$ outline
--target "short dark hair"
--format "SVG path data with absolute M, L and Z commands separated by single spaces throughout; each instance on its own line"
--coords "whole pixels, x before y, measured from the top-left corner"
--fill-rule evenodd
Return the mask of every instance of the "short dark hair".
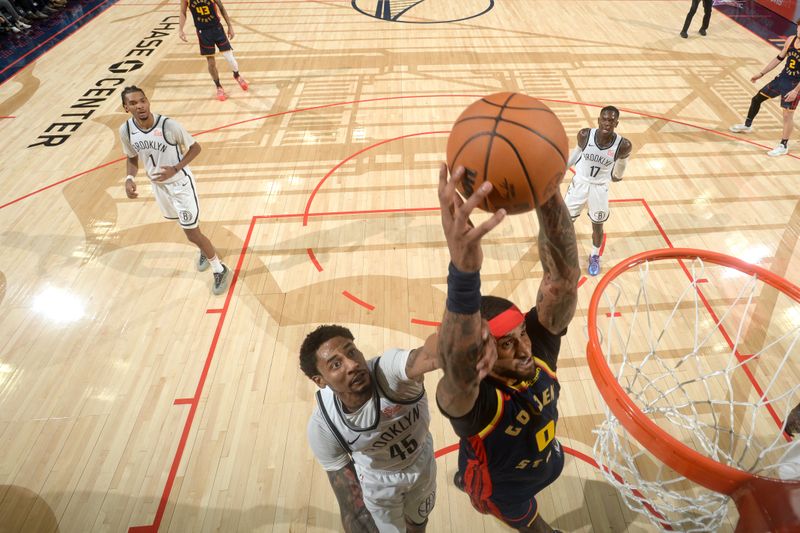
M 140 92 L 144 95 L 146 96 L 143 90 L 140 88 L 134 85 L 132 85 L 124 88 L 121 94 L 121 96 L 123 107 L 126 103 L 126 98 L 127 94 L 133 93 L 136 92 Z
M 322 344 L 335 337 L 343 337 L 353 341 L 354 337 L 350 330 L 343 326 L 337 325 L 321 325 L 306 336 L 300 348 L 300 369 L 310 378 L 320 373 L 317 367 L 317 351 Z
M 614 113 L 616 119 L 618 119 L 620 115 L 620 113 L 619 109 L 614 106 L 609 105 L 602 108 L 600 114 L 602 115 L 604 112 L 609 111 Z
M 504 298 L 490 295 L 483 295 L 481 298 L 481 303 L 480 310 L 482 319 L 490 320 L 515 305 L 512 302 Z

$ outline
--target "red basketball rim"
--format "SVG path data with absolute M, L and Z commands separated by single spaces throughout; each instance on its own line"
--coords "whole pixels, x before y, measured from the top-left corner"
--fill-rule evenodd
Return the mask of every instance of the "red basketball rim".
M 800 287 L 761 267 L 721 253 L 689 248 L 668 248 L 639 253 L 624 260 L 609 270 L 599 282 L 591 298 L 588 315 L 588 333 L 587 358 L 593 378 L 610 409 L 630 434 L 643 446 L 664 463 L 687 478 L 711 490 L 733 496 L 743 517 L 743 506 L 749 512 L 755 512 L 745 505 L 740 505 L 740 499 L 763 496 L 784 501 L 779 495 L 794 494 L 790 499 L 795 503 L 800 486 L 800 481 L 785 481 L 757 476 L 711 459 L 680 442 L 664 431 L 640 410 L 619 384 L 605 360 L 597 330 L 598 307 L 603 293 L 610 283 L 622 273 L 646 261 L 672 259 L 682 260 L 699 258 L 706 262 L 728 267 L 750 275 L 757 275 L 759 280 L 781 291 L 800 304 Z M 778 510 L 777 524 L 785 524 L 788 519 L 795 524 L 800 515 L 800 505 L 795 509 Z M 754 486 L 768 494 L 742 496 L 742 492 L 750 492 Z

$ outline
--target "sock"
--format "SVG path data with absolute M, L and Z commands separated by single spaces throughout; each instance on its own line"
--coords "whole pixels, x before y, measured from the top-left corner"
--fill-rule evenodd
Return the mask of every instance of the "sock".
M 219 258 L 215 255 L 214 257 L 209 259 L 209 262 L 211 266 L 214 273 L 222 273 L 224 269 L 222 264 Z
M 744 123 L 746 127 L 751 127 L 753 120 L 753 119 L 748 117 L 745 121 L 745 123 Z
M 232 49 L 221 53 L 230 66 L 233 72 L 238 72 L 239 70 L 238 63 L 234 57 Z
M 593 245 L 592 248 L 591 254 L 589 255 L 599 255 L 599 247 Z
M 782 138 L 781 143 L 784 147 L 787 147 L 788 141 L 788 139 L 783 139 Z
M 217 88 L 221 88 L 221 84 L 218 78 L 213 80 Z

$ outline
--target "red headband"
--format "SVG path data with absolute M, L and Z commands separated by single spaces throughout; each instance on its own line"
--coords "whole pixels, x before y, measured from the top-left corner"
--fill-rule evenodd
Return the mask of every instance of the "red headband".
M 493 337 L 500 338 L 506 335 L 524 321 L 524 316 L 516 306 L 512 305 L 513 306 L 488 321 L 490 331 Z

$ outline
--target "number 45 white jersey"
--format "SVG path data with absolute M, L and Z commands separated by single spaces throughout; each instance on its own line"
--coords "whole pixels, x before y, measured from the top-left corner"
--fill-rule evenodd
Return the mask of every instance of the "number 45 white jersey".
M 616 155 L 623 137 L 617 134 L 610 146 L 600 148 L 596 142 L 597 128 L 592 128 L 589 134 L 587 144 L 583 150 L 579 160 L 575 166 L 576 177 L 580 176 L 584 182 L 595 184 L 604 184 L 610 182 L 612 177 L 612 172 L 616 159 Z

